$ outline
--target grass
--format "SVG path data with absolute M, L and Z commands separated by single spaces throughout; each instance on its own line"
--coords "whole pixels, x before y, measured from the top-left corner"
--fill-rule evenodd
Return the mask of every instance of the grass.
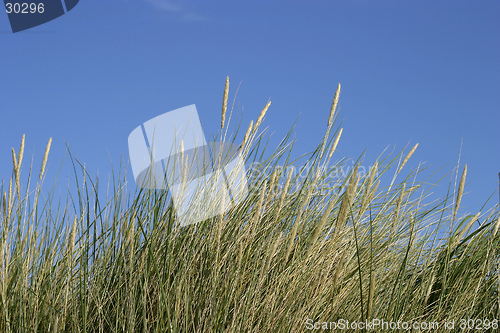
M 392 159 L 382 158 L 363 174 L 360 160 L 344 177 L 333 177 L 335 170 L 346 166 L 345 160 L 329 165 L 342 131 L 338 128 L 332 132 L 340 89 L 339 85 L 327 123 L 325 137 L 305 159 L 309 166 L 305 180 L 286 170 L 295 164 L 290 158 L 293 147 L 288 137 L 266 158 L 266 145 L 259 129 L 270 103 L 266 105 L 254 126 L 252 121 L 246 132 L 242 152 L 248 162 L 258 162 L 259 169 L 249 176 L 249 197 L 225 213 L 195 225 L 179 228 L 170 196 L 165 192 L 140 190 L 131 194 L 126 187 L 126 174 L 114 175 L 109 201 L 99 199 L 99 185 L 74 158 L 76 197 L 69 193 L 67 204 L 55 205 L 53 192 L 43 193 L 41 184 L 50 146 L 49 142 L 35 189 L 20 183 L 24 140 L 18 153 L 13 150 L 13 174 L 8 184 L 2 183 L 0 201 L 0 332 L 302 332 L 313 327 L 324 327 L 342 321 L 428 322 L 440 326 L 432 331 L 445 331 L 444 324 L 454 320 L 456 329 L 468 319 L 481 320 L 482 328 L 493 328 L 499 316 L 499 253 L 500 243 L 498 206 L 488 212 L 460 217 L 457 213 L 464 188 L 466 166 L 456 195 L 452 186 L 447 197 L 438 202 L 425 203 L 429 190 L 417 179 L 420 169 L 402 173 L 416 146 L 403 159 L 403 151 Z M 225 82 L 221 128 L 225 123 L 229 80 Z M 384 176 L 392 174 L 392 182 L 384 186 Z M 439 232 L 444 227 L 451 231 L 446 237 Z

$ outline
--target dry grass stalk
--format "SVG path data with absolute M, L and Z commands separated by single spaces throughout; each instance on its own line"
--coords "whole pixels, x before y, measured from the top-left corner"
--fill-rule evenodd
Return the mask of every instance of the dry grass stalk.
M 71 259 L 74 248 L 76 236 L 77 224 L 77 218 L 76 215 L 73 221 L 72 228 L 70 234 L 70 236 L 68 242 L 68 255 Z
M 413 246 L 415 242 L 415 233 L 416 217 L 416 213 L 414 212 L 412 212 L 410 216 L 410 243 L 409 247 L 410 249 L 414 247 Z
M 419 144 L 417 143 L 410 151 L 405 158 L 402 163 L 397 172 L 398 173 L 400 172 L 407 162 L 411 157 L 417 148 Z
M 274 168 L 272 175 L 271 173 L 271 178 L 269 182 L 269 190 L 268 188 L 269 194 L 266 202 L 266 206 L 269 206 L 274 197 L 275 191 L 278 168 Z
M 324 213 L 323 214 L 319 224 L 317 226 L 314 234 L 312 239 L 307 253 L 307 258 L 310 255 L 314 245 L 319 237 L 320 234 L 330 214 L 333 209 L 334 205 L 336 204 L 336 200 L 332 199 L 330 199 L 330 201 Z
M 331 107 L 329 116 L 327 124 L 327 129 L 324 137 L 322 142 L 321 155 L 322 157 L 323 155 L 325 146 L 328 138 L 330 134 L 332 125 L 333 125 L 333 121 L 338 102 L 341 87 L 339 83 L 337 89 Z
M 405 193 L 405 183 L 403 183 L 402 186 L 396 205 L 395 212 L 394 210 L 394 215 L 392 221 L 390 233 L 390 237 L 392 237 L 397 220 L 398 221 L 401 204 Z
M 223 101 L 221 119 L 221 130 L 224 128 L 226 111 L 227 111 L 227 105 L 229 86 L 229 77 L 226 77 L 224 93 L 223 97 Z
M 317 170 L 316 176 L 309 187 L 306 194 L 299 211 L 299 214 L 293 223 L 292 230 L 289 237 L 290 237 L 285 257 L 285 261 L 287 260 L 292 250 L 295 243 L 295 237 L 296 239 L 298 229 L 306 210 L 310 200 L 311 200 L 312 193 L 315 187 L 318 176 L 320 170 Z
M 369 202 L 373 199 L 380 184 L 380 180 L 378 180 L 373 187 L 373 190 L 372 190 L 370 195 Z
M 46 147 L 44 157 L 42 163 L 41 169 L 39 177 L 39 178 L 41 181 L 44 174 L 46 165 L 47 162 L 50 149 L 52 140 L 50 137 Z
M 320 173 L 320 168 L 316 172 L 315 176 L 309 187 L 299 210 L 299 213 L 296 220 L 294 222 L 291 233 L 289 245 L 286 257 L 287 259 L 294 245 L 300 223 L 302 222 L 303 218 L 306 214 L 308 206 L 314 190 L 316 186 L 316 183 Z
M 332 147 L 329 154 L 328 159 L 329 160 L 330 160 L 338 144 L 343 131 L 343 128 L 341 128 L 338 133 L 335 139 Z
M 289 173 L 285 182 L 285 184 L 281 192 L 281 195 L 278 207 L 278 209 L 275 215 L 275 219 L 274 223 L 276 223 L 279 218 L 279 215 L 284 204 L 284 199 L 285 201 L 286 196 L 294 171 L 294 167 L 291 167 L 291 169 Z
M 494 230 L 493 237 L 495 237 L 496 233 L 497 233 L 500 226 L 500 213 L 497 219 L 497 222 L 496 222 Z M 498 174 L 499 180 L 499 204 L 500 202 L 500 173 Z
M 354 169 L 348 184 L 348 186 L 344 194 L 344 196 L 342 200 L 337 220 L 336 229 L 335 233 L 338 235 L 339 230 L 344 223 L 351 203 L 351 197 L 354 191 L 353 190 L 357 175 L 358 168 L 358 164 Z
M 19 151 L 18 158 L 18 168 L 20 168 L 22 163 L 24 153 L 25 139 L 25 134 L 23 134 Z
M 5 220 L 6 220 L 7 214 L 7 195 L 5 191 L 4 190 L 3 197 L 2 205 L 3 211 L 3 215 Z
M 346 249 L 348 248 L 344 249 L 341 257 L 337 265 L 332 285 L 332 291 L 334 287 L 335 288 L 338 282 L 338 280 L 342 271 L 343 266 L 347 255 L 348 249 Z
M 11 177 L 9 182 L 8 199 L 8 205 L 7 209 L 9 216 L 12 209 L 13 201 L 12 182 L 12 177 Z
M 267 182 L 264 182 L 260 192 L 259 200 L 258 203 L 257 208 L 252 220 L 252 225 L 256 225 L 260 219 L 262 212 L 264 200 L 267 189 Z
M 16 184 L 16 188 L 19 200 L 20 200 L 20 170 L 18 162 L 16 156 L 15 150 L 12 147 L 12 157 L 13 161 L 15 178 Z
M 500 213 L 497 219 L 497 222 L 496 222 L 493 234 L 493 237 L 495 237 L 497 233 L 500 226 Z
M 434 286 L 435 277 L 436 277 L 434 273 L 433 273 L 430 280 L 427 290 L 425 298 L 425 304 L 427 304 L 429 300 L 430 295 L 432 290 L 433 284 Z
M 365 192 L 363 196 L 362 201 L 358 215 L 360 218 L 365 211 L 368 205 L 372 185 L 376 174 L 377 174 L 378 168 L 378 162 L 376 162 L 370 169 L 370 175 L 367 183 L 365 188 Z
M 333 119 L 335 114 L 339 98 L 341 88 L 341 84 L 339 82 L 337 89 L 335 93 L 334 98 L 332 103 L 330 112 L 327 125 L 327 132 L 329 135 L 329 132 L 333 123 Z
M 471 219 L 467 224 L 460 232 L 454 241 L 453 247 L 459 242 L 460 242 L 463 237 L 474 223 L 476 222 L 479 217 L 481 213 L 482 212 L 478 212 L 475 216 L 471 218 Z
M 253 120 L 252 120 L 249 125 L 245 134 L 243 141 L 241 145 L 241 150 L 243 150 L 244 149 L 247 142 L 250 136 L 250 134 L 252 130 L 253 126 Z
M 73 254 L 76 237 L 77 225 L 77 218 L 75 215 L 73 222 L 71 231 L 69 236 L 66 256 L 68 261 L 67 276 L 65 295 L 64 315 L 66 318 L 66 312 L 68 308 L 67 304 L 68 304 L 70 283 L 72 275 L 73 265 Z
M 262 121 L 266 114 L 268 109 L 271 104 L 271 102 L 270 100 L 262 110 L 258 118 L 252 131 L 252 133 L 255 133 L 258 129 L 260 126 Z
M 459 185 L 456 202 L 455 205 L 453 215 L 453 221 L 455 221 L 456 215 L 458 211 L 461 201 L 463 194 L 463 193 L 465 182 L 467 171 L 467 164 L 465 164 L 464 168 Z
M 371 275 L 370 279 L 370 283 L 369 296 L 368 302 L 367 317 L 369 321 L 371 318 L 373 306 L 374 292 L 375 291 L 376 277 L 373 275 Z

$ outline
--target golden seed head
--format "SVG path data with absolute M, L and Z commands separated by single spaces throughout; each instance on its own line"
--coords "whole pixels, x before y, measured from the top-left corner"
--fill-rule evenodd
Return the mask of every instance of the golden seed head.
M 457 198 L 454 210 L 453 219 L 453 221 L 456 217 L 456 215 L 460 205 L 462 196 L 463 196 L 463 193 L 465 182 L 467 171 L 467 164 L 465 164 L 464 168 L 459 185 L 458 193 L 457 194 Z
M 50 137 L 46 147 L 44 157 L 42 163 L 40 174 L 39 176 L 40 180 L 41 180 L 44 174 L 46 165 L 47 162 L 50 149 L 52 140 Z
M 253 127 L 253 119 L 250 123 L 248 128 L 245 134 L 243 141 L 241 145 L 241 149 L 243 149 L 248 140 Z
M 11 148 L 12 152 L 12 155 L 13 165 L 15 173 L 17 173 L 18 165 L 16 155 L 14 148 Z
M 411 150 L 407 155 L 403 161 L 397 172 L 398 173 L 400 172 L 407 162 L 411 157 L 417 148 L 419 144 L 417 143 Z
M 25 139 L 25 134 L 23 134 L 19 151 L 18 158 L 18 167 L 20 167 L 22 162 L 24 153 Z
M 5 191 L 4 190 L 3 197 L 3 203 L 2 201 L 3 207 L 3 213 L 5 220 L 7 216 L 7 195 Z
M 269 101 L 263 109 L 260 114 L 257 120 L 253 129 L 252 133 L 256 132 L 260 125 L 268 109 L 271 104 L 271 101 Z
M 335 139 L 332 147 L 329 154 L 329 159 L 330 159 L 335 151 L 336 148 L 338 144 L 343 131 L 343 128 L 341 128 Z
M 339 83 L 332 103 L 330 112 L 327 125 L 328 131 L 328 133 L 332 125 L 333 120 L 336 110 L 339 98 L 341 87 L 340 83 Z
M 227 105 L 229 86 L 229 77 L 226 77 L 225 87 L 224 91 L 223 100 L 222 110 L 221 119 L 221 129 L 223 129 L 224 128 L 226 111 L 227 111 Z
M 19 200 L 20 200 L 20 165 L 16 157 L 15 151 L 12 147 L 12 155 L 15 174 L 16 188 Z

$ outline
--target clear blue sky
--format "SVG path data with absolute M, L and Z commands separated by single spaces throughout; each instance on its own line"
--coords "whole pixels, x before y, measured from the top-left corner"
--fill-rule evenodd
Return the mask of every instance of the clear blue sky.
M 243 127 L 256 118 L 270 97 L 272 104 L 265 121 L 277 144 L 299 116 L 295 131 L 297 155 L 311 151 L 323 136 L 331 102 L 338 82 L 342 84 L 339 119 L 343 121 L 344 133 L 335 156 L 356 158 L 366 149 L 366 164 L 371 164 L 386 147 L 399 151 L 407 145 L 421 144 L 408 165 L 408 170 L 425 161 L 434 172 L 445 165 L 444 171 L 451 171 L 456 165 L 463 140 L 461 162 L 468 164 L 467 193 L 463 201 L 465 211 L 475 212 L 497 190 L 500 167 L 500 20 L 500 1 L 363 1 L 238 1 L 82 0 L 72 11 L 44 25 L 13 35 L 6 14 L 0 13 L 0 178 L 9 179 L 11 168 L 11 147 L 18 149 L 22 134 L 27 133 L 25 167 L 32 156 L 37 174 L 47 139 L 53 137 L 53 147 L 50 155 L 48 181 L 57 173 L 65 151 L 65 141 L 93 175 L 99 170 L 103 182 L 110 170 L 110 157 L 117 166 L 121 157 L 128 159 L 127 139 L 130 132 L 143 122 L 170 110 L 196 103 L 205 133 L 216 132 L 220 124 L 220 111 L 225 78 L 231 78 L 230 102 L 241 81 L 234 112 L 239 116 L 243 107 Z M 492 205 L 499 201 L 496 193 Z M 61 176 L 66 179 L 70 168 Z M 448 177 L 441 185 L 446 188 Z

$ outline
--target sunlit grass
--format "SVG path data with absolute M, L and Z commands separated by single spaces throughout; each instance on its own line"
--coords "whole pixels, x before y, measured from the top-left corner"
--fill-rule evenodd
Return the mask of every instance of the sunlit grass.
M 358 160 L 344 177 L 332 177 L 333 173 L 346 165 L 346 160 L 329 163 L 343 129 L 333 129 L 340 85 L 325 127 L 325 137 L 306 159 L 307 175 L 303 180 L 289 170 L 298 165 L 290 160 L 289 135 L 269 154 L 258 130 L 271 103 L 266 105 L 255 123 L 248 126 L 241 149 L 247 161 L 259 166 L 249 177 L 249 195 L 244 201 L 218 216 L 194 225 L 179 228 L 171 198 L 166 192 L 140 190 L 130 194 L 123 173 L 114 176 L 109 201 L 99 198 L 98 182 L 90 177 L 82 166 L 74 169 L 76 197 L 69 196 L 68 203 L 54 210 L 53 192 L 41 197 L 43 175 L 50 146 L 49 142 L 35 189 L 20 183 L 24 143 L 17 153 L 13 150 L 13 173 L 9 182 L 1 185 L 0 280 L 0 332 L 301 332 L 306 330 L 306 319 L 313 322 L 362 321 L 376 318 L 389 322 L 405 321 L 436 322 L 441 325 L 438 331 L 444 331 L 443 322 L 455 320 L 458 327 L 461 319 L 499 319 L 499 288 L 500 276 L 498 264 L 500 243 L 498 209 L 466 216 L 457 215 L 464 187 L 462 180 L 457 195 L 450 195 L 439 202 L 427 203 L 428 190 L 418 178 L 420 169 L 406 172 L 404 166 L 415 149 L 375 161 L 366 169 Z M 228 80 L 224 94 L 221 127 L 225 125 Z M 443 238 L 442 227 L 451 228 L 451 233 Z M 381 180 L 385 173 L 393 180 L 386 184 Z M 461 168 L 465 180 L 466 166 Z

